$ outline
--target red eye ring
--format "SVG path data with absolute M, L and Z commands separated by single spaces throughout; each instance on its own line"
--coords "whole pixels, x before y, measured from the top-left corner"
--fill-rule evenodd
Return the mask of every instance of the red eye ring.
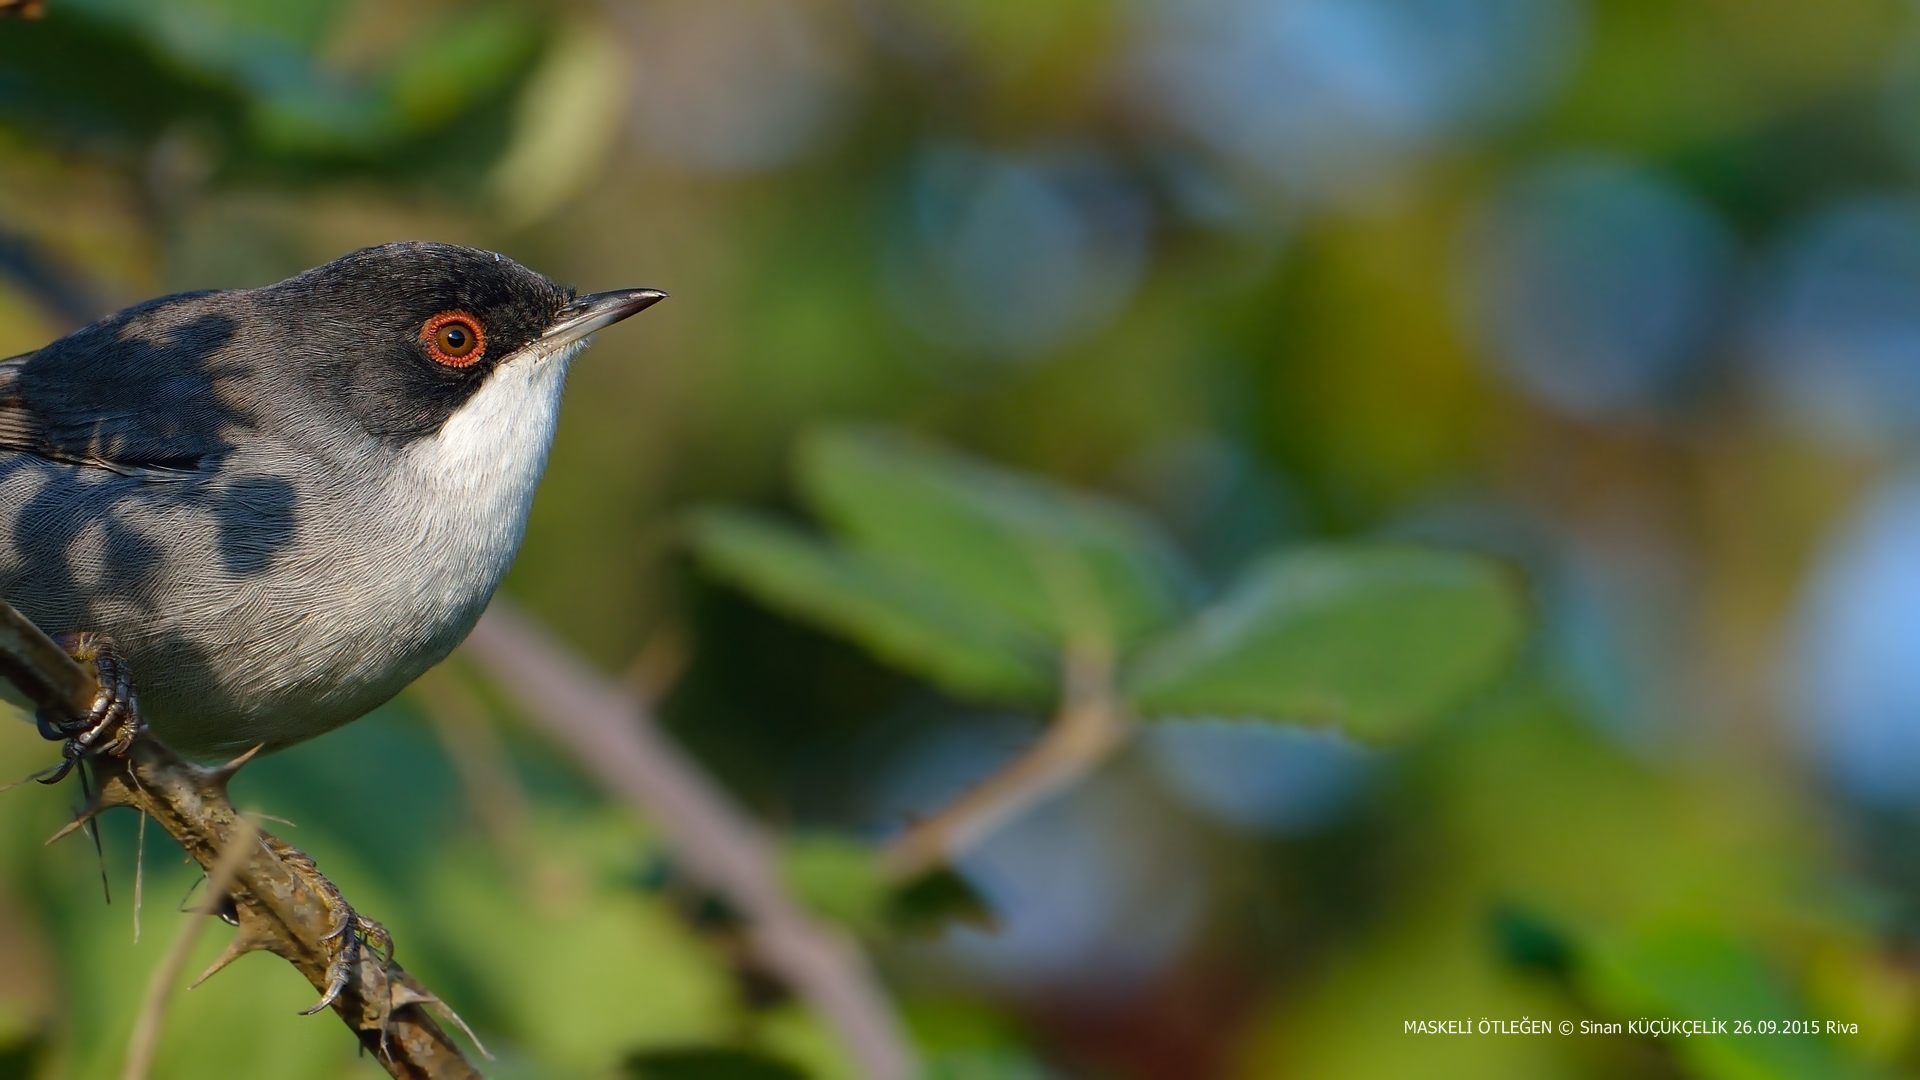
M 478 319 L 465 311 L 453 310 L 437 314 L 425 323 L 421 331 L 421 339 L 433 361 L 451 368 L 464 368 L 480 360 L 486 349 L 485 336 Z

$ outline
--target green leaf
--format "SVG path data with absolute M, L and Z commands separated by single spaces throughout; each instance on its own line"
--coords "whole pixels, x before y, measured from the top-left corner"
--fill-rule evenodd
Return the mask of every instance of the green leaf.
M 691 534 L 698 559 L 709 572 L 747 591 L 775 609 L 849 636 L 887 661 L 960 695 L 1018 702 L 1045 701 L 1053 692 L 1058 663 L 1043 641 L 997 613 L 906 569 L 861 552 L 830 546 L 764 518 L 733 512 L 714 511 L 697 516 Z
M 1125 692 L 1137 711 L 1146 716 L 1223 715 L 1338 725 L 1357 738 L 1378 742 L 1406 736 L 1418 725 L 1445 712 L 1497 676 L 1515 653 L 1524 624 L 1521 600 L 1509 575 L 1487 559 L 1399 545 L 1303 549 L 1259 561 L 1223 600 L 1142 654 L 1125 675 Z
M 927 1080 L 1050 1080 L 1052 1074 L 1034 1060 L 1030 1052 L 1016 1047 L 996 1047 L 992 1048 L 967 1048 L 930 1054 L 924 1070 Z
M 517 1051 L 549 1066 L 543 1075 L 605 1076 L 636 1047 L 698 1045 L 727 1038 L 737 1027 L 737 980 L 726 960 L 679 912 L 673 898 L 632 888 L 632 872 L 648 845 L 631 817 L 609 809 L 587 815 L 577 811 L 532 817 L 525 850 L 534 854 L 529 863 L 505 863 L 477 843 L 454 844 L 411 875 L 408 895 L 419 920 L 406 940 L 415 948 L 459 950 L 462 943 L 511 934 L 520 948 L 473 950 L 463 954 L 471 994 L 486 1002 L 514 1034 Z M 539 880 L 516 888 L 502 875 L 523 869 Z M 212 1075 L 279 1076 L 279 1069 Z
M 839 836 L 808 836 L 795 839 L 784 849 L 783 872 L 791 891 L 815 912 L 862 932 L 879 929 L 889 898 L 889 887 L 874 848 Z
M 185 0 L 160 5 L 136 0 L 72 0 L 73 13 L 96 29 L 134 37 L 191 80 L 240 94 L 247 104 L 249 140 L 262 150 L 294 160 L 392 152 L 401 142 L 441 127 L 524 76 L 541 39 L 534 15 L 517 5 L 483 4 L 422 21 L 393 41 L 341 57 L 340 42 L 355 37 L 346 6 L 327 0 L 278 0 L 270 5 L 232 0 Z
M 803 1071 L 783 1061 L 750 1051 L 716 1048 L 688 1048 L 640 1053 L 628 1058 L 625 1069 L 626 1075 L 636 1080 L 808 1080 Z
M 1621 1019 L 1672 1019 L 1678 1021 L 1728 1021 L 1728 1032 L 1708 1034 L 1664 1034 L 1658 1037 L 1689 1065 L 1689 1074 L 1711 1080 L 1831 1080 L 1877 1075 L 1843 1054 L 1839 1043 L 1824 1031 L 1825 1019 L 1781 985 L 1774 972 L 1749 947 L 1716 931 L 1672 927 L 1591 946 L 1591 965 L 1582 987 L 1599 1004 Z M 1788 1034 L 1778 1025 L 1813 1022 L 1817 1034 Z M 1737 1021 L 1753 1021 L 1756 1030 L 1742 1035 L 1732 1028 Z M 1760 1025 L 1777 1025 L 1772 1032 Z
M 987 899 L 961 874 L 943 865 L 901 885 L 889 900 L 886 923 L 899 934 L 909 936 L 931 936 L 956 923 L 983 930 L 997 930 L 1000 922 Z
M 1014 1018 L 980 1000 L 965 1000 L 951 994 L 940 998 L 918 997 L 902 1002 L 917 1045 L 923 1054 L 922 1080 L 1049 1080 L 1053 1075 L 1034 1059 Z
M 1057 642 L 1092 639 L 1124 646 L 1179 619 L 1187 612 L 1188 576 L 1171 547 L 1147 521 L 1115 502 L 1063 489 L 1036 478 L 997 469 L 901 436 L 868 431 L 833 430 L 814 433 L 801 442 L 797 481 L 809 504 L 853 546 L 909 567 Z
M 837 836 L 815 835 L 793 839 L 783 853 L 783 873 L 791 891 L 813 911 L 864 934 L 892 933 L 913 936 L 930 936 L 957 922 L 983 929 L 995 929 L 997 922 L 986 900 L 964 877 L 942 866 L 896 886 L 889 881 L 881 863 L 879 850 L 867 844 Z

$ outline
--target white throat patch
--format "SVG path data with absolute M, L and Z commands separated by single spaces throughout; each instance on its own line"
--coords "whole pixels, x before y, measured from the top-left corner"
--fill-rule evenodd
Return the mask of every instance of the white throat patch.
M 393 494 L 413 505 L 411 512 L 400 515 L 418 522 L 417 541 L 433 545 L 449 586 L 483 587 L 488 594 L 505 572 L 521 540 L 534 493 L 543 472 L 556 426 L 568 364 L 586 342 L 581 340 L 551 355 L 516 354 L 494 368 L 480 388 L 451 416 L 436 435 L 416 441 L 403 452 L 400 489 Z

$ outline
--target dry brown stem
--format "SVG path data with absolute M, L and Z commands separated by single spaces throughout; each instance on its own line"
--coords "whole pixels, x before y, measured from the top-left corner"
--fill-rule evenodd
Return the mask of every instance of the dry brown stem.
M 188 957 L 207 924 L 207 917 L 217 913 L 221 897 L 226 895 L 257 837 L 257 832 L 243 816 L 232 842 L 208 874 L 205 900 L 189 913 L 198 916 L 187 921 L 150 979 L 149 987 L 130 1039 L 122 1080 L 145 1080 L 149 1073 L 173 990 Z
M 813 1007 L 834 1030 L 867 1080 L 903 1080 L 916 1074 L 915 1059 L 890 1002 L 855 943 L 814 920 L 787 892 L 774 842 L 658 730 L 647 703 L 623 686 L 596 673 L 529 618 L 497 598 L 463 648 L 598 783 L 664 829 L 680 866 L 743 917 L 754 956 Z

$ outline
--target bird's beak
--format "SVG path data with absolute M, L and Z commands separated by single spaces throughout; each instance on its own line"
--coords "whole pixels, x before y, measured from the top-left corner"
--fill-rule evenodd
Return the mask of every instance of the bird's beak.
M 575 298 L 562 308 L 556 321 L 540 338 L 540 343 L 549 354 L 580 341 L 600 329 L 625 319 L 651 306 L 667 297 L 668 293 L 653 289 L 627 289 L 592 294 Z

